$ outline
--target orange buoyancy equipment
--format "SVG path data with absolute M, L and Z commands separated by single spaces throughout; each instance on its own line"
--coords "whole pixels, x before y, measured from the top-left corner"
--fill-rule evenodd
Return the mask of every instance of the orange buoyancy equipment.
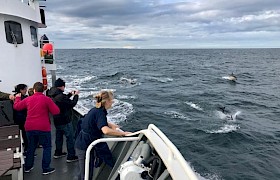
M 47 72 L 45 67 L 43 65 L 42 67 L 42 79 L 44 87 L 44 90 L 48 89 L 47 88 L 47 83 L 48 85 L 47 80 Z
M 47 43 L 45 44 L 44 44 L 42 48 L 43 50 L 44 55 L 51 55 L 53 52 L 53 45 L 51 43 Z

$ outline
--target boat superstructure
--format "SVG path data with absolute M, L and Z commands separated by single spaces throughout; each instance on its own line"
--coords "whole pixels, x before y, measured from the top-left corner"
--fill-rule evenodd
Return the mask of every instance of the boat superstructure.
M 2 53 L 0 53 L 0 65 L 1 63 L 0 80 L 2 81 L 1 86 L 1 91 L 6 92 L 11 92 L 16 84 L 22 83 L 27 84 L 30 88 L 36 81 L 42 81 L 42 66 L 40 54 L 40 47 L 38 33 L 38 28 L 46 27 L 45 22 L 44 10 L 40 8 L 39 1 L 37 0 L 22 1 L 18 0 L 2 0 L 0 3 L 0 40 L 0 48 Z
M 46 28 L 44 10 L 41 8 L 39 0 L 0 0 L 0 46 L 1 50 L 0 57 L 1 68 L 0 73 L 0 90 L 11 94 L 16 84 L 23 83 L 31 87 L 35 82 L 39 81 L 46 85 L 46 70 L 52 74 L 52 79 L 55 80 L 55 72 L 56 68 L 52 43 L 48 43 L 47 49 L 44 49 L 44 42 L 39 42 L 38 28 Z M 94 179 L 119 179 L 124 180 L 157 179 L 196 180 L 197 177 L 177 148 L 156 126 L 151 124 L 148 128 L 134 133 L 129 136 L 120 138 L 112 137 L 106 137 L 92 142 L 87 151 L 86 166 L 85 176 L 88 177 L 89 167 L 89 157 L 91 149 L 96 143 L 103 142 L 107 142 L 112 151 L 115 162 L 115 166 L 111 169 L 103 164 L 98 168 L 94 170 Z M 21 144 L 17 127 L 12 125 L 11 117 L 12 107 L 10 103 L 6 105 L 1 106 L 1 111 L 6 111 L 8 116 L 0 116 L 0 120 L 9 122 L 0 128 L 0 147 L 2 142 L 12 142 L 6 136 L 10 137 L 12 131 L 7 131 L 7 128 L 12 126 L 15 131 L 12 139 L 15 139 L 17 146 L 0 149 L 5 154 L 8 149 L 10 158 L 4 159 L 11 164 L 10 159 L 16 158 L 20 159 L 20 164 L 11 179 L 23 179 L 22 167 L 24 162 Z M 79 118 L 83 117 L 89 110 L 79 104 L 74 110 L 73 121 L 73 125 L 75 128 Z M 59 175 L 66 169 L 62 166 L 69 166 L 65 164 L 56 167 L 61 169 L 50 175 L 44 177 L 44 179 L 52 179 L 66 175 L 72 173 L 66 173 Z M 28 179 L 42 179 L 34 172 L 24 176 Z M 11 168 L 4 171 L 0 170 L 2 176 L 8 175 L 11 170 Z M 66 180 L 75 178 L 67 176 Z M 67 167 L 67 171 L 71 171 L 71 167 Z M 40 166 L 40 163 L 35 163 L 36 166 Z M 1 139 L 5 130 L 5 136 Z M 0 157 L 1 165 L 3 160 Z

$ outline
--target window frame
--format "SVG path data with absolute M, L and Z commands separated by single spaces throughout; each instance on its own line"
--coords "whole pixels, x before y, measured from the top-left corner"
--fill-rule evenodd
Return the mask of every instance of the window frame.
M 23 37 L 21 24 L 15 21 L 4 21 L 5 31 L 6 37 L 6 41 L 9 43 L 17 45 L 18 44 L 23 44 L 24 40 L 23 42 Z
M 32 45 L 35 47 L 38 47 L 39 45 L 38 36 L 37 32 L 37 28 L 33 26 L 30 26 L 30 32 Z

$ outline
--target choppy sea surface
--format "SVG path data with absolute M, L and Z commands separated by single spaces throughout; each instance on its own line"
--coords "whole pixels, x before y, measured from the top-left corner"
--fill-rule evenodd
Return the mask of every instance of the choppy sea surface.
M 201 179 L 218 180 L 234 180 L 239 179 L 258 180 L 276 180 L 280 178 L 280 93 L 279 89 L 280 67 L 280 49 L 200 49 L 156 50 L 122 49 L 88 49 L 84 50 L 56 50 L 57 76 L 66 81 L 66 91 L 70 91 L 75 89 L 80 90 L 80 98 L 79 103 L 89 108 L 94 106 L 92 95 L 103 89 L 114 90 L 115 100 L 113 107 L 109 112 L 109 120 L 119 124 L 124 130 L 135 131 L 146 128 L 152 123 L 158 126 L 177 147 L 190 165 Z M 237 76 L 237 82 L 229 81 L 229 76 L 232 72 Z M 225 107 L 225 113 L 221 111 L 220 107 Z

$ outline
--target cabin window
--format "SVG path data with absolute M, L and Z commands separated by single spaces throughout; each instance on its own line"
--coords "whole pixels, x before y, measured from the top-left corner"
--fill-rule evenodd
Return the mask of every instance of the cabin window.
M 37 30 L 35 27 L 31 26 L 30 25 L 31 38 L 32 44 L 34 47 L 38 47 L 38 43 Z
M 8 43 L 11 43 L 17 45 L 17 44 L 21 44 L 23 43 L 23 39 L 22 32 L 21 24 L 18 23 L 13 21 L 5 21 L 4 23 L 5 27 L 6 39 Z

